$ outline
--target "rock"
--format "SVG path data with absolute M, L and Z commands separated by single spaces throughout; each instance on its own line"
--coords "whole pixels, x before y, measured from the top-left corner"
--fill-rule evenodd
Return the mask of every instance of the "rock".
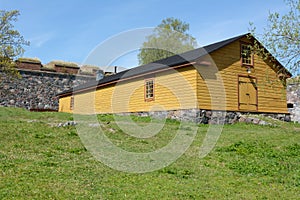
M 32 120 L 28 120 L 27 123 L 33 123 L 38 122 L 38 120 L 34 120 L 36 119 Z
M 67 122 L 63 125 L 64 127 L 67 126 L 74 126 L 78 124 L 74 121 L 69 121 Z
M 245 122 L 246 121 L 246 117 L 242 115 L 241 115 L 239 119 L 239 122 Z
M 74 121 L 68 121 L 64 123 L 61 123 L 57 124 L 56 128 L 57 127 L 66 127 L 71 126 L 75 126 L 78 124 Z
M 252 123 L 253 119 L 254 118 L 250 118 L 248 116 L 245 120 L 246 123 Z
M 290 115 L 286 115 L 284 118 L 284 121 L 287 122 L 291 122 L 291 116 Z
M 262 120 L 257 124 L 265 126 L 266 125 L 271 125 L 265 121 Z
M 257 118 L 253 118 L 252 123 L 255 124 L 259 124 L 259 123 L 261 120 Z
M 205 114 L 206 117 L 210 118 L 212 114 L 212 112 L 210 111 L 206 111 Z
M 113 129 L 111 128 L 110 128 L 109 131 L 113 133 L 117 132 Z
M 87 126 L 92 127 L 100 127 L 100 124 L 98 123 L 94 123 L 96 124 L 90 124 Z
M 63 125 L 63 123 L 60 123 L 56 126 L 58 127 L 62 127 Z
M 200 123 L 207 124 L 209 123 L 209 118 L 205 116 L 201 118 L 203 119 L 200 120 Z

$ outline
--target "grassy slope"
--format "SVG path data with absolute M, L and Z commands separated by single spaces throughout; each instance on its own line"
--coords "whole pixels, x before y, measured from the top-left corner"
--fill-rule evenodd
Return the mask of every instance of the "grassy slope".
M 171 165 L 158 171 L 142 174 L 132 174 L 116 171 L 94 160 L 90 153 L 86 151 L 79 138 L 74 127 L 59 128 L 48 125 L 50 123 L 56 123 L 73 119 L 72 115 L 61 113 L 30 113 L 21 109 L 5 108 L 0 108 L 0 199 L 97 199 L 298 199 L 300 195 L 300 130 L 298 125 L 288 124 L 282 124 L 277 127 L 266 127 L 243 124 L 238 124 L 225 127 L 216 147 L 205 159 L 198 159 L 198 151 L 208 126 L 200 126 L 195 141 L 184 155 Z M 118 145 L 126 149 L 147 151 L 166 144 L 178 127 L 178 122 L 168 122 L 163 134 L 159 134 L 152 139 L 136 140 L 124 134 L 112 122 L 108 125 L 107 130 L 113 129 L 117 132 L 107 131 L 107 135 Z M 102 121 L 107 122 L 112 120 L 111 116 L 98 116 Z M 145 123 L 145 119 L 137 119 L 141 123 Z

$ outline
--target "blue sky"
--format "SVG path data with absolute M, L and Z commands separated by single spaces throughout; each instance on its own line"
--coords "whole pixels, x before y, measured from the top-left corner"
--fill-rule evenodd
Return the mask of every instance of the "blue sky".
M 172 17 L 178 18 L 190 24 L 190 28 L 189 33 L 196 38 L 199 46 L 201 46 L 241 34 L 248 32 L 249 22 L 253 22 L 257 27 L 258 33 L 262 31 L 267 22 L 268 13 L 276 11 L 282 13 L 286 12 L 287 8 L 283 0 L 254 0 L 250 1 L 232 0 L 209 0 L 205 1 L 197 0 L 172 1 L 168 0 L 108 0 L 104 1 L 100 0 L 53 0 L 49 1 L 33 0 L 0 0 L 0 10 L 7 10 L 17 9 L 21 14 L 15 24 L 16 29 L 32 44 L 26 50 L 23 57 L 37 57 L 45 64 L 53 60 L 61 60 L 80 63 L 79 64 L 83 63 L 91 52 L 102 43 L 119 34 L 130 30 L 157 26 L 163 18 Z M 121 55 L 108 65 L 114 65 L 123 66 L 127 68 L 137 66 L 136 54 L 138 49 L 125 55 Z M 103 65 L 103 63 L 88 63 L 96 65 Z

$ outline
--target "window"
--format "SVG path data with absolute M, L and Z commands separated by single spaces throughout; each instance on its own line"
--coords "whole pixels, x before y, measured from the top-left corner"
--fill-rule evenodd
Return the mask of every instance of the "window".
M 248 65 L 253 66 L 253 54 L 251 52 L 251 46 L 250 48 L 249 44 L 241 44 L 241 61 L 242 65 Z
M 154 79 L 149 79 L 145 80 L 145 101 L 150 101 L 154 100 Z
M 70 110 L 73 110 L 74 108 L 74 96 L 71 96 L 70 103 Z

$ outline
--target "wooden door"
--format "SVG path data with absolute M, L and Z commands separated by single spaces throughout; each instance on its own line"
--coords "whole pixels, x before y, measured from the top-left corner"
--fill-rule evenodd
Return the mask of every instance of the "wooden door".
M 239 109 L 245 111 L 257 111 L 258 104 L 257 103 L 257 87 L 256 82 L 257 82 L 256 78 L 252 77 L 244 77 L 240 76 L 239 78 L 238 87 Z

